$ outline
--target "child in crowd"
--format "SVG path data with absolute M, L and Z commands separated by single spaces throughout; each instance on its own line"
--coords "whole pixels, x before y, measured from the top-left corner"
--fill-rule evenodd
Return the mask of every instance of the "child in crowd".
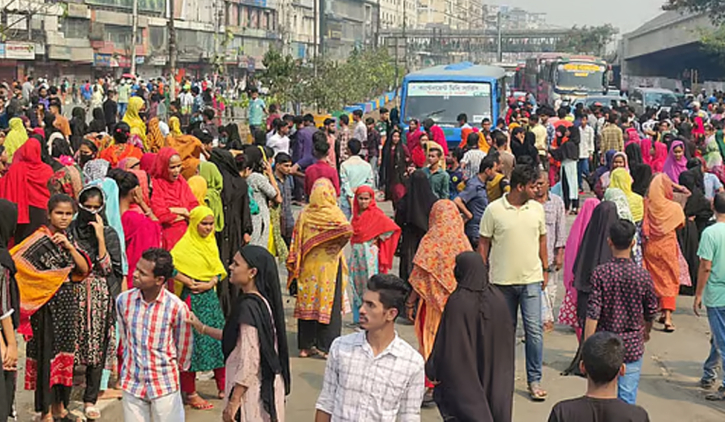
M 623 341 L 617 334 L 606 332 L 599 332 L 587 339 L 583 345 L 580 366 L 582 372 L 586 373 L 587 379 L 587 390 L 585 396 L 579 398 L 562 401 L 556 404 L 550 414 L 548 422 L 618 422 L 622 421 L 635 422 L 650 422 L 647 412 L 641 407 L 617 399 L 618 380 L 625 372 L 624 358 L 626 349 Z
M 355 193 L 358 188 L 363 185 L 373 187 L 374 177 L 371 164 L 367 162 L 359 156 L 362 146 L 361 142 L 354 137 L 347 142 L 347 150 L 346 155 L 350 157 L 344 161 L 340 167 L 341 196 L 340 201 L 340 207 L 348 220 L 351 218 Z
M 485 174 L 486 190 L 489 202 L 494 201 L 502 197 L 504 193 L 508 192 L 510 189 L 508 181 L 503 174 L 501 170 L 500 154 L 494 151 L 493 153 L 488 155 L 489 159 L 485 159 L 482 161 L 480 170 Z
M 450 179 L 450 185 L 449 192 L 451 201 L 456 198 L 460 192 L 462 192 L 466 185 L 464 178 L 463 171 L 460 162 L 464 155 L 464 152 L 457 147 L 450 150 L 446 160 L 446 170 Z

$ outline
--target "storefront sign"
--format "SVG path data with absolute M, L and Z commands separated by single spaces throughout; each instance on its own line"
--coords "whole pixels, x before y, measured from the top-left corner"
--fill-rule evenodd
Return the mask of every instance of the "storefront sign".
M 8 42 L 5 46 L 5 58 L 11 59 L 24 60 L 35 60 L 35 45 L 31 43 Z
M 111 67 L 111 54 L 94 53 L 94 57 L 93 62 L 94 66 L 101 67 Z
M 5 58 L 6 45 L 4 43 L 0 43 L 0 58 Z
M 60 46 L 52 45 L 48 47 L 48 58 L 55 60 L 71 60 L 71 48 L 66 46 Z
M 156 56 L 152 56 L 150 59 L 150 64 L 154 66 L 165 66 L 167 62 L 167 58 L 165 56 L 157 55 Z

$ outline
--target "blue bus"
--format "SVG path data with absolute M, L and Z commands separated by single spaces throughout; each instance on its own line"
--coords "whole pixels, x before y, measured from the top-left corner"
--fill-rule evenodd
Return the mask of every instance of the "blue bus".
M 478 65 L 468 62 L 437 66 L 410 73 L 403 78 L 401 97 L 401 120 L 406 123 L 413 119 L 418 119 L 421 123 L 429 117 L 444 130 L 449 146 L 458 146 L 461 140 L 461 130 L 457 121 L 458 114 L 466 113 L 470 126 L 480 127 L 483 118 L 490 118 L 493 127 L 506 108 L 505 83 L 506 72 L 503 68 L 484 65 Z

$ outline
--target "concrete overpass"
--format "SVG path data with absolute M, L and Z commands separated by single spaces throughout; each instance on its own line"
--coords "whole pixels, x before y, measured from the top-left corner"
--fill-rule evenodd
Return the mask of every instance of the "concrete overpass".
M 716 59 L 702 50 L 700 40 L 700 30 L 715 29 L 706 14 L 692 14 L 669 11 L 661 14 L 630 33 L 623 35 L 620 56 L 622 60 L 622 74 L 627 75 L 653 77 L 663 77 L 675 79 L 688 79 L 693 70 L 697 70 L 699 81 L 719 79 L 725 76 L 725 72 L 721 72 L 722 64 L 718 63 Z

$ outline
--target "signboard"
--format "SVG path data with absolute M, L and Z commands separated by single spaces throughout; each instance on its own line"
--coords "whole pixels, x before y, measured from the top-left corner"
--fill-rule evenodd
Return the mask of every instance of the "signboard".
M 8 42 L 5 46 L 5 58 L 9 59 L 24 60 L 35 60 L 35 45 L 32 43 Z
M 66 46 L 60 46 L 52 45 L 48 47 L 48 58 L 56 60 L 71 60 L 71 48 Z
M 5 58 L 5 54 L 6 48 L 5 50 L 5 45 L 4 43 L 0 43 L 0 58 Z
M 561 66 L 563 70 L 570 72 L 585 72 L 587 73 L 592 72 L 605 71 L 605 67 L 594 64 L 586 63 L 568 63 Z
M 98 67 L 111 67 L 111 55 L 109 54 L 98 53 L 94 53 L 93 64 Z
M 88 0 L 84 3 L 91 5 L 97 5 L 112 8 L 132 10 L 134 0 Z M 166 6 L 167 2 L 164 0 L 138 0 L 138 9 L 141 11 L 149 11 L 163 13 L 166 11 Z
M 491 94 L 491 87 L 489 83 L 483 82 L 479 83 L 471 82 L 412 82 L 408 84 L 407 95 L 410 97 L 489 97 Z

